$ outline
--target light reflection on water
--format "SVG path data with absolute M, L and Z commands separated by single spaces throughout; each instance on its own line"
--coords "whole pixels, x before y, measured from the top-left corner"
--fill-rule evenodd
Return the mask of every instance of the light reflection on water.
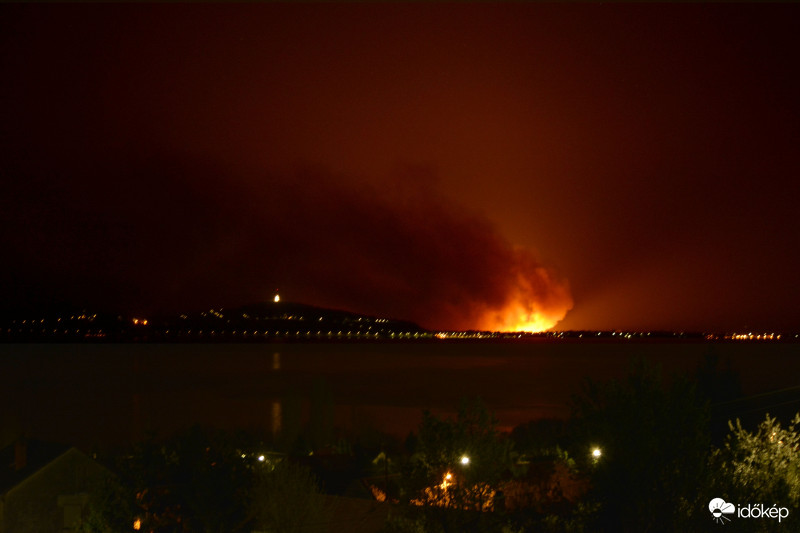
M 634 357 L 643 356 L 662 366 L 664 373 L 692 373 L 710 352 L 719 357 L 719 364 L 740 372 L 745 392 L 752 393 L 798 385 L 800 370 L 799 344 L 758 345 L 685 343 L 557 343 L 501 344 L 421 343 L 373 344 L 310 344 L 24 345 L 0 345 L 3 417 L 2 439 L 21 430 L 31 435 L 79 443 L 128 440 L 140 437 L 148 428 L 169 432 L 197 423 L 227 428 L 259 429 L 277 435 L 297 417 L 308 418 L 317 405 L 329 405 L 334 425 L 349 428 L 372 427 L 402 435 L 418 425 L 423 408 L 445 416 L 454 413 L 461 397 L 480 395 L 507 429 L 534 418 L 568 415 L 570 396 L 578 391 L 585 376 L 599 381 L 624 376 Z

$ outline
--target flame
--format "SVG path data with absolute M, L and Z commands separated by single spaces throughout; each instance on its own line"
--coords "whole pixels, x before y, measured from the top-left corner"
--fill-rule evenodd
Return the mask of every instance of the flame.
M 515 301 L 498 311 L 490 312 L 488 317 L 485 317 L 481 329 L 502 332 L 525 332 L 536 333 L 546 331 L 554 327 L 566 314 L 566 309 L 562 312 L 549 313 L 538 309 L 531 309 L 530 303 Z
M 522 305 L 512 305 L 495 314 L 494 319 L 487 329 L 492 331 L 507 332 L 527 332 L 534 333 L 546 331 L 554 327 L 563 317 L 554 318 L 535 311 L 531 312 L 527 311 Z
M 515 282 L 510 289 L 504 304 L 499 308 L 486 311 L 481 321 L 481 329 L 502 332 L 542 332 L 553 328 L 573 306 L 573 302 L 567 281 L 556 279 L 552 273 L 545 268 L 532 263 L 532 258 L 526 254 L 519 254 Z

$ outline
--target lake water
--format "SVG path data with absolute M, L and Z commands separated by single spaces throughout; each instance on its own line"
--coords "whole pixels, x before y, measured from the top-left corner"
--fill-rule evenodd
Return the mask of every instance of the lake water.
M 326 409 L 334 425 L 347 428 L 372 427 L 402 436 L 419 424 L 423 408 L 445 416 L 454 413 L 461 397 L 481 396 L 506 429 L 535 418 L 568 416 L 570 396 L 579 391 L 584 376 L 597 380 L 624 377 L 635 357 L 643 356 L 662 366 L 664 373 L 692 373 L 710 352 L 740 373 L 744 392 L 751 394 L 800 385 L 800 344 L 668 342 L 546 342 L 518 343 L 479 342 L 280 344 L 0 344 L 3 440 L 23 429 L 28 435 L 81 444 L 122 442 L 140 438 L 148 428 L 168 433 L 197 423 L 224 428 L 242 428 L 279 433 L 289 421 L 310 416 L 316 408 Z

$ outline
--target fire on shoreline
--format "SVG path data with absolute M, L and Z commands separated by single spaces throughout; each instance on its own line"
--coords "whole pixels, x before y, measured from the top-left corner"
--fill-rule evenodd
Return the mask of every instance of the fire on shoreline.
M 568 285 L 565 281 L 557 280 L 543 267 L 520 268 L 516 277 L 516 283 L 502 308 L 486 310 L 480 322 L 480 329 L 499 332 L 521 332 L 536 333 L 546 331 L 552 328 L 565 317 L 566 313 L 572 308 L 573 302 Z

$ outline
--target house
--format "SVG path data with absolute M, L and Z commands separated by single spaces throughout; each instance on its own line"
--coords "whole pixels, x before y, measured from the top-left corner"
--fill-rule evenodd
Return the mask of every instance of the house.
M 110 471 L 76 448 L 42 441 L 20 439 L 0 450 L 0 533 L 63 533 L 75 530 L 92 489 L 111 475 Z

